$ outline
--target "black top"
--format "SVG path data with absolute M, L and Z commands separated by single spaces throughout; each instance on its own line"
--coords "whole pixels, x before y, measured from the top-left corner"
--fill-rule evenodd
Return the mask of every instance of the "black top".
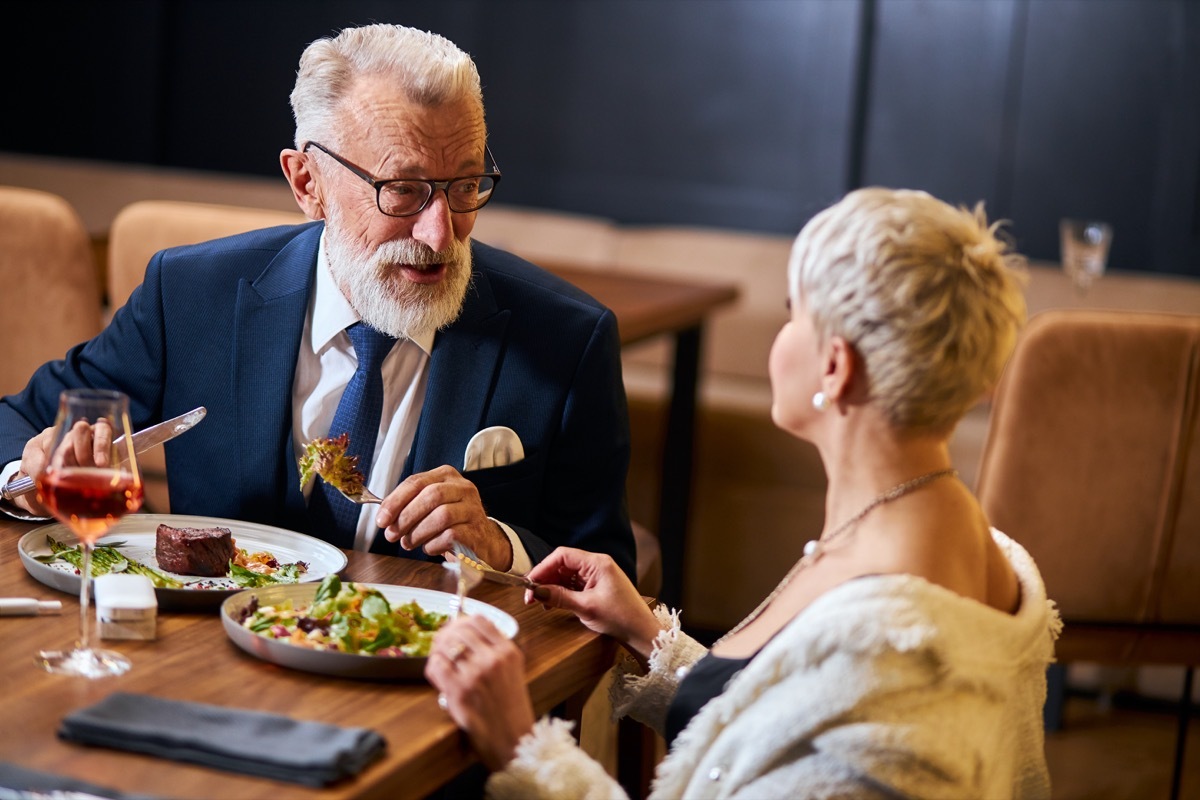
M 676 737 L 705 704 L 722 693 L 729 682 L 752 660 L 753 656 L 742 659 L 722 658 L 709 652 L 693 665 L 680 682 L 676 693 L 668 709 L 665 726 L 665 740 L 669 749 Z

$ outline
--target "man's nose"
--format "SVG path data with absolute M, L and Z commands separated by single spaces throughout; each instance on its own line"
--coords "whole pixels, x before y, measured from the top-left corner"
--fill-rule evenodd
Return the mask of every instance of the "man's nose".
M 428 204 L 418 215 L 412 230 L 412 237 L 430 247 L 436 252 L 440 252 L 450 245 L 454 236 L 452 219 L 445 190 L 438 189 L 433 192 Z

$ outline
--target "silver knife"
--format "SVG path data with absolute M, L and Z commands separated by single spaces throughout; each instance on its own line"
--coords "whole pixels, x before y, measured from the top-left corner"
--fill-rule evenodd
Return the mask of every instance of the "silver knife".
M 206 408 L 202 406 L 186 413 L 144 429 L 132 435 L 131 440 L 135 453 L 140 453 L 165 442 L 189 430 L 202 420 L 206 414 Z M 35 488 L 35 479 L 29 475 L 10 481 L 0 488 L 0 496 L 5 500 L 11 501 L 17 497 L 28 493 Z M 116 441 L 116 446 L 123 450 L 126 446 L 123 436 Z

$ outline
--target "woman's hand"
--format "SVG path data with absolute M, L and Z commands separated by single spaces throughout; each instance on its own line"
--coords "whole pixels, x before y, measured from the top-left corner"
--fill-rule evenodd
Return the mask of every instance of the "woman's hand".
M 561 608 L 573 612 L 587 628 L 614 637 L 645 663 L 661 627 L 650 608 L 624 573 L 609 556 L 571 548 L 558 548 L 529 572 L 528 576 L 542 585 L 535 591 L 526 591 L 526 603 L 540 602 L 547 608 Z
M 467 615 L 447 623 L 435 636 L 425 671 L 426 677 L 444 699 L 444 707 L 458 726 L 466 732 L 484 764 L 492 771 L 501 769 L 512 760 L 519 739 L 534 728 L 534 713 L 525 682 L 524 659 L 522 652 L 484 617 Z

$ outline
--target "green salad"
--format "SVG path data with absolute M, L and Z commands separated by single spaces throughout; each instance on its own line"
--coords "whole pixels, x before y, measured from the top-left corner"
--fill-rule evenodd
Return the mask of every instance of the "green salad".
M 388 657 L 428 657 L 434 634 L 447 619 L 449 615 L 424 610 L 415 600 L 393 607 L 382 593 L 375 589 L 341 581 L 338 575 L 332 573 L 322 581 L 311 604 L 296 607 L 290 599 L 276 606 L 260 606 L 255 595 L 241 613 L 240 624 L 259 635 L 309 649 Z

